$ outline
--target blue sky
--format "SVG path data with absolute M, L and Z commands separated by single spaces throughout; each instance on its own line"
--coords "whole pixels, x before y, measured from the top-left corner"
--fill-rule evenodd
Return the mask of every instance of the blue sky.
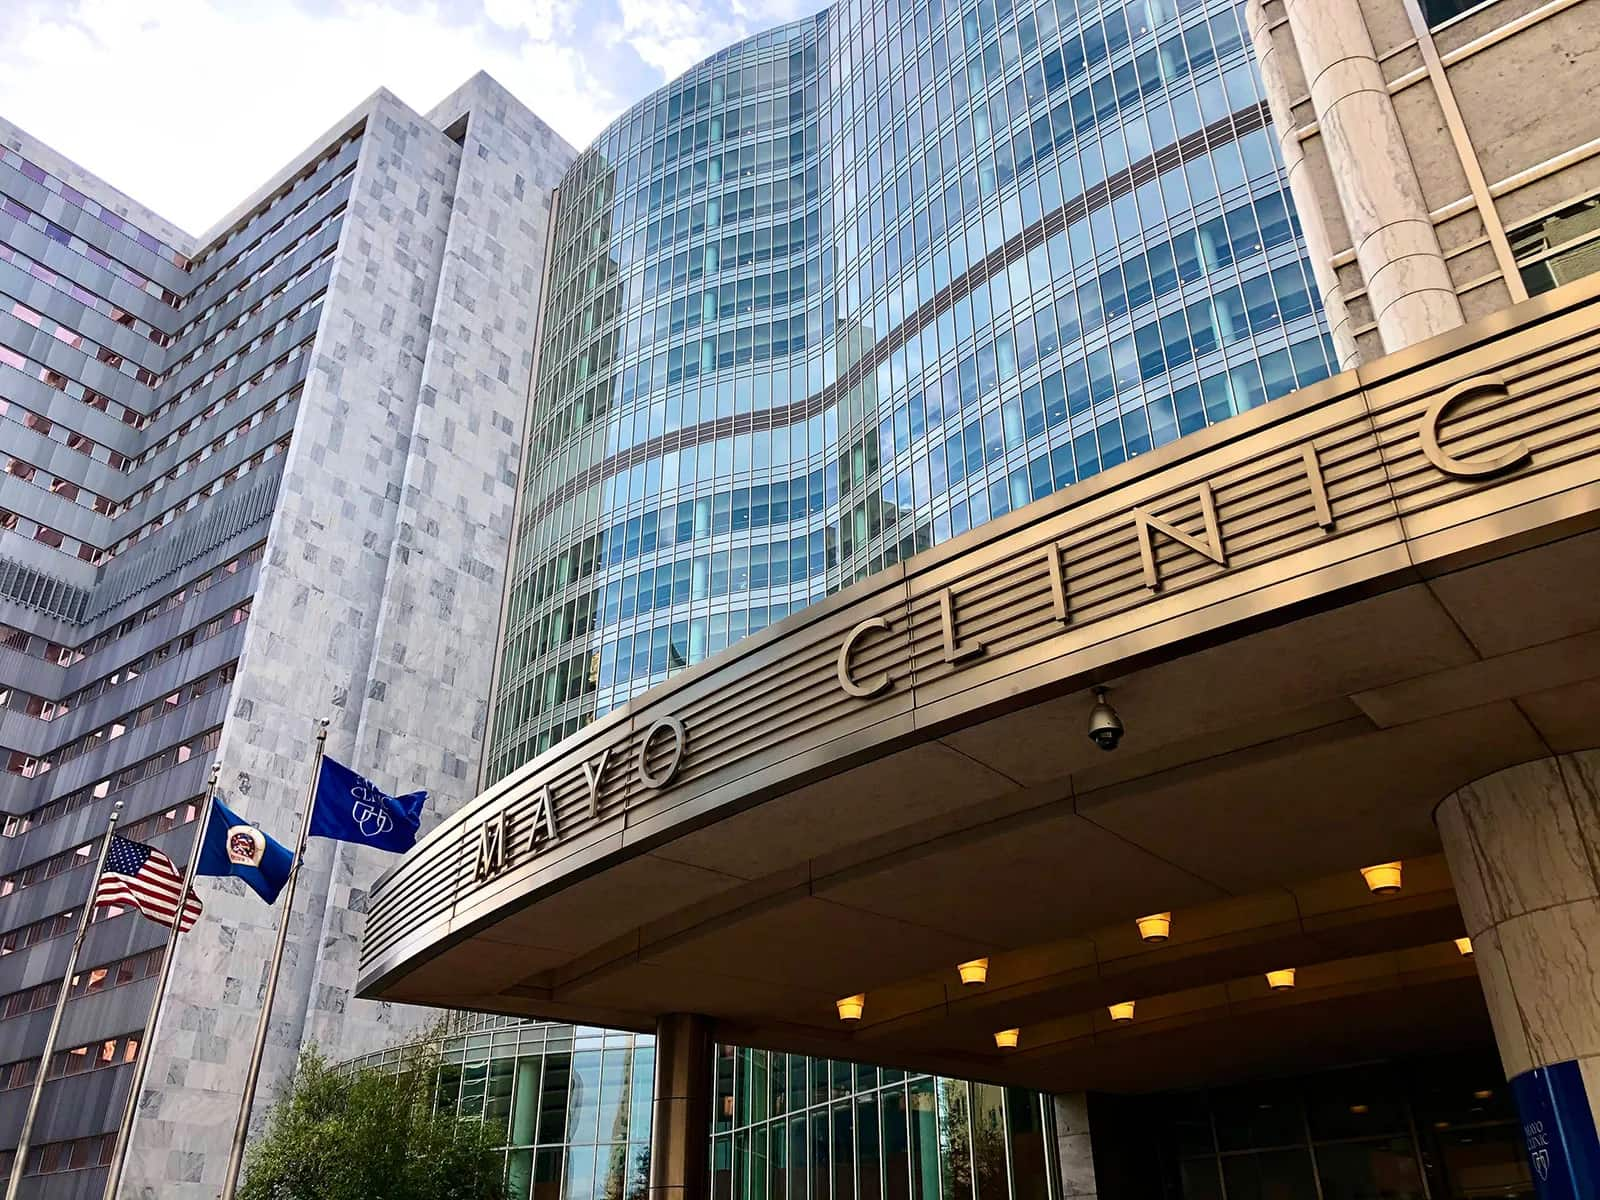
M 708 54 L 745 35 L 818 10 L 824 0 L 0 0 L 0 114 L 189 232 L 202 233 L 377 86 L 386 86 L 418 110 L 426 110 L 476 70 L 487 70 L 580 149 L 625 107 Z

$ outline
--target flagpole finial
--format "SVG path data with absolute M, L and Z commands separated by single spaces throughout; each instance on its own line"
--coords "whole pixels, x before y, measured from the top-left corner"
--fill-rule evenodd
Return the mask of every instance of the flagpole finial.
M 211 768 L 209 784 L 209 790 L 214 791 L 218 783 L 222 766 L 220 759 L 214 761 Z
M 318 729 L 317 737 L 319 741 L 325 741 L 327 736 L 329 724 L 329 718 L 319 718 L 317 723 Z

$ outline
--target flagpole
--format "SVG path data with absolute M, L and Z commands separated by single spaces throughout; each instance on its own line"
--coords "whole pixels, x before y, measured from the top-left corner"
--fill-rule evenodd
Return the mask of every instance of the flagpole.
M 5 1196 L 7 1200 L 15 1200 L 26 1166 L 34 1124 L 43 1088 L 49 1074 L 50 1064 L 80 950 L 88 930 L 94 900 L 123 802 L 119 799 L 112 807 L 97 864 L 63 977 L 15 1152 Z
M 272 1009 L 285 947 L 298 878 L 301 872 L 327 735 L 328 720 L 322 719 L 319 724 L 303 816 L 290 874 L 285 887 L 275 951 L 271 960 L 256 1036 L 239 1109 L 233 1141 L 220 1200 L 234 1200 L 242 1166 L 250 1119 L 267 1037 Z
M 184 913 L 191 897 L 198 859 L 208 828 L 222 763 L 218 760 L 213 765 L 177 908 L 177 913 L 168 938 L 141 1049 L 135 1061 L 135 1068 L 107 1177 L 104 1200 L 114 1200 L 122 1181 L 137 1104 L 149 1062 L 152 1038 L 164 1005 Z

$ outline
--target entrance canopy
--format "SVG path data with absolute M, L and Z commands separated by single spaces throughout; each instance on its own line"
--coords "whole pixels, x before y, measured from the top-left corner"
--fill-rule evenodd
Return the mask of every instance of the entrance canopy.
M 1431 811 L 1452 789 L 1512 764 L 1600 742 L 1600 287 L 1591 279 L 1238 416 L 1031 505 L 845 590 L 677 676 L 500 781 L 436 829 L 375 891 L 363 951 L 363 996 L 644 1029 L 666 1012 L 706 1013 L 722 1040 L 1049 1088 L 1142 1089 L 1490 1040 L 1483 1002 Z M 1109 753 L 1086 737 L 1094 685 L 1105 685 L 1127 733 Z M 1401 862 L 1400 892 L 1374 895 L 1359 868 Z M 1170 940 L 1143 942 L 1135 918 L 1169 911 Z M 988 981 L 963 985 L 956 965 L 983 957 Z M 861 1019 L 841 1021 L 837 1000 L 864 995 Z M 1293 989 L 1272 991 L 1265 973 L 1295 967 Z M 1107 1006 L 1134 1000 L 1133 1020 L 1114 1024 Z M 998 1048 L 995 1033 L 1019 1029 L 1017 1049 Z

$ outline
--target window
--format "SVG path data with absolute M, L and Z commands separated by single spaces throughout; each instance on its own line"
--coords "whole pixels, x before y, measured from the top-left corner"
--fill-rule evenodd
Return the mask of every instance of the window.
M 1570 281 L 1600 271 L 1600 195 L 1579 202 L 1512 232 L 1509 239 L 1529 295 L 1542 294 Z

